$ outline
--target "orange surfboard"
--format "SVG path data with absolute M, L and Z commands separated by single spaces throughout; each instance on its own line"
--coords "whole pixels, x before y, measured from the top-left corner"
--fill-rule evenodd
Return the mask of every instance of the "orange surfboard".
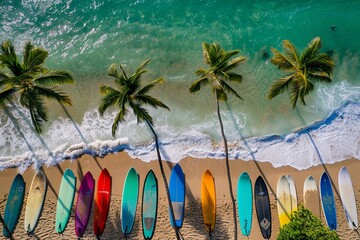
M 216 219 L 216 199 L 215 182 L 213 177 L 210 171 L 206 170 L 202 178 L 201 192 L 201 196 L 202 210 L 205 227 L 209 234 L 213 231 L 214 231 Z
M 111 177 L 107 169 L 105 168 L 104 168 L 101 173 L 98 180 L 97 185 L 97 189 L 95 193 L 95 200 L 94 213 L 93 228 L 95 236 L 99 236 L 103 233 L 108 215 L 110 203 L 111 189 Z

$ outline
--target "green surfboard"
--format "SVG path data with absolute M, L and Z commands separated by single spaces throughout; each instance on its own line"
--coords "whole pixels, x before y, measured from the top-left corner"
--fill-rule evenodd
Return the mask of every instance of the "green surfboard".
M 127 236 L 131 233 L 134 224 L 137 204 L 138 199 L 139 183 L 139 177 L 135 169 L 133 167 L 128 171 L 124 184 L 121 206 L 121 223 L 122 231 L 126 237 Z
M 60 186 L 58 198 L 56 211 L 56 215 L 55 228 L 58 233 L 62 233 L 65 229 L 69 219 L 72 209 L 74 199 L 76 184 L 76 179 L 74 174 L 71 169 L 66 169 L 63 175 L 62 180 Z
M 243 172 L 240 176 L 238 180 L 237 193 L 238 211 L 239 217 L 239 222 L 241 231 L 243 236 L 249 236 L 251 231 L 252 223 L 252 185 L 251 180 L 248 174 L 249 173 Z
M 142 198 L 142 221 L 143 235 L 145 239 L 151 239 L 153 236 L 156 224 L 157 213 L 158 203 L 158 189 L 157 180 L 152 170 L 150 170 L 147 175 L 144 184 Z
M 5 208 L 4 219 L 4 223 L 6 224 L 7 228 L 7 230 L 5 226 L 3 229 L 3 233 L 6 238 L 9 238 L 12 234 L 17 224 L 21 211 L 23 203 L 23 201 L 25 193 L 25 183 L 23 178 L 21 174 L 17 174 L 12 183 L 9 193 Z

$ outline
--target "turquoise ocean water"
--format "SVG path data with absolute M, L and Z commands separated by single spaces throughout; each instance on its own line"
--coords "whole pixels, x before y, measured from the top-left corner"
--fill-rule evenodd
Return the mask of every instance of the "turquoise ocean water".
M 276 166 L 288 164 L 298 168 L 304 168 L 319 164 L 319 156 L 315 154 L 315 149 L 321 150 L 323 161 L 328 162 L 340 161 L 349 157 L 359 157 L 360 67 L 359 58 L 360 40 L 360 1 L 220 1 L 210 0 L 206 1 L 164 0 L 160 1 L 94 0 L 75 1 L 69 0 L 17 0 L 0 2 L 0 40 L 11 39 L 19 50 L 28 40 L 49 50 L 48 67 L 69 70 L 76 78 L 76 85 L 63 87 L 75 103 L 68 110 L 71 120 L 57 104 L 48 104 L 51 119 L 41 141 L 34 135 L 15 109 L 11 112 L 18 118 L 23 138 L 11 119 L 1 112 L 0 159 L 2 168 L 13 166 L 27 166 L 32 162 L 49 164 L 86 153 L 101 155 L 124 148 L 132 156 L 147 161 L 156 159 L 150 133 L 144 125 L 136 125 L 136 121 L 131 115 L 126 124 L 120 127 L 115 139 L 111 137 L 111 126 L 114 114 L 108 114 L 102 119 L 96 110 L 100 100 L 98 89 L 100 83 L 112 83 L 112 79 L 107 77 L 106 70 L 111 63 L 123 63 L 130 72 L 144 60 L 151 59 L 145 79 L 149 80 L 162 76 L 167 80 L 165 84 L 152 93 L 169 106 L 171 111 L 151 110 L 162 145 L 162 153 L 165 159 L 176 162 L 187 156 L 223 158 L 221 138 L 218 128 L 214 98 L 208 88 L 195 95 L 188 94 L 188 87 L 195 78 L 194 71 L 203 66 L 201 42 L 218 42 L 226 49 L 239 49 L 248 60 L 237 70 L 243 75 L 243 83 L 235 87 L 245 101 L 230 98 L 228 104 L 221 106 L 228 139 L 231 146 L 231 158 L 254 159 L 271 162 Z M 273 81 L 283 75 L 262 55 L 264 51 L 270 53 L 270 47 L 281 49 L 282 40 L 289 39 L 301 50 L 315 36 L 321 37 L 324 51 L 334 54 L 336 65 L 332 84 L 319 84 L 314 92 L 307 99 L 307 106 L 292 110 L 286 93 L 270 102 L 264 96 Z M 314 137 L 315 145 L 310 143 L 308 132 Z

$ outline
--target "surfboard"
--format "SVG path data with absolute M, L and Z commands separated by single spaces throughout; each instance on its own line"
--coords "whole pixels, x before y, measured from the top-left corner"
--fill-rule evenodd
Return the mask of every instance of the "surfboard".
M 244 172 L 239 176 L 238 180 L 237 191 L 237 200 L 238 206 L 239 222 L 241 231 L 243 236 L 249 236 L 251 231 L 252 223 L 252 185 L 251 180 L 248 174 L 249 173 Z
M 185 176 L 179 164 L 176 164 L 174 168 L 173 168 L 170 176 L 169 187 L 170 197 L 174 212 L 175 222 L 177 227 L 181 229 L 183 222 L 184 218 L 185 202 Z M 169 208 L 169 213 L 170 217 L 171 225 L 174 226 L 174 224 L 172 220 L 172 215 Z
M 254 188 L 255 206 L 256 210 L 257 218 L 262 235 L 264 239 L 270 239 L 271 235 L 272 221 L 271 216 L 271 212 L 270 201 L 268 191 L 265 183 L 262 177 L 260 176 L 256 179 Z
M 24 227 L 28 234 L 32 233 L 34 231 L 37 224 L 39 218 L 41 214 L 45 198 L 47 186 L 47 182 L 45 174 L 40 170 L 34 176 L 29 190 L 25 212 L 25 216 Z
M 298 210 L 298 202 L 296 188 L 295 183 L 293 179 L 290 175 L 288 175 L 286 176 L 288 181 L 290 190 L 291 206 L 291 213 Z
M 336 209 L 335 201 L 331 183 L 328 175 L 325 171 L 321 176 L 320 181 L 320 194 L 323 212 L 324 212 L 326 222 L 328 226 L 331 230 L 336 230 L 337 226 Z
M 101 172 L 98 179 L 97 184 L 97 188 L 95 194 L 95 199 L 93 224 L 93 228 L 95 236 L 100 236 L 103 232 L 104 231 L 108 215 L 110 205 L 111 189 L 111 177 L 107 169 L 105 167 Z
M 126 236 L 131 233 L 134 224 L 137 204 L 138 199 L 139 183 L 139 177 L 135 169 L 132 166 L 128 172 L 125 180 L 124 185 L 122 196 L 121 209 L 121 218 L 122 222 L 121 227 L 122 227 L 122 231 L 124 234 Z
M 6 203 L 4 215 L 4 223 L 6 224 L 7 228 L 3 227 L 3 235 L 7 238 L 9 238 L 13 233 L 16 226 L 18 222 L 19 217 L 21 213 L 22 206 L 25 193 L 25 183 L 23 178 L 21 174 L 17 174 L 14 179 L 10 188 L 7 201 Z
M 83 235 L 86 229 L 90 215 L 94 196 L 94 188 L 95 182 L 91 173 L 87 172 L 83 178 L 81 182 L 78 194 L 76 206 L 75 219 L 75 231 L 77 236 L 80 237 Z
M 311 176 L 308 176 L 304 183 L 303 191 L 304 207 L 310 210 L 314 216 L 320 218 L 320 203 L 318 190 L 315 179 Z
M 289 183 L 286 177 L 284 175 L 279 178 L 277 185 L 277 206 L 279 219 L 280 223 L 280 227 L 282 227 L 286 224 L 290 222 L 291 210 L 291 196 Z
M 358 227 L 358 221 L 357 208 L 356 204 L 354 191 L 350 175 L 346 167 L 345 166 L 340 169 L 339 173 L 338 180 L 340 195 L 347 222 L 348 222 L 350 228 L 353 229 L 357 229 Z
M 56 211 L 55 230 L 59 233 L 63 233 L 67 225 L 71 212 L 73 204 L 75 193 L 76 183 L 76 179 L 74 174 L 71 169 L 66 169 L 62 177 L 59 192 Z
M 201 190 L 201 195 L 202 211 L 205 227 L 205 228 L 209 234 L 214 231 L 215 227 L 216 217 L 216 198 L 215 181 L 210 171 L 206 170 L 203 175 L 202 177 Z
M 146 240 L 152 239 L 155 230 L 156 224 L 158 204 L 158 189 L 157 180 L 152 170 L 150 170 L 146 176 L 143 188 L 142 197 L 142 225 L 143 235 Z

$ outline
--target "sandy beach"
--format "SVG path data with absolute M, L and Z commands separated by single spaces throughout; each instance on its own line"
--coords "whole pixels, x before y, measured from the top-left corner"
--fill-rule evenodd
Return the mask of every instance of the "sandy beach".
M 26 233 L 23 226 L 24 222 L 25 204 L 23 206 L 22 213 L 14 234 L 14 239 L 72 239 L 76 237 L 74 227 L 74 207 L 66 231 L 61 235 L 57 234 L 54 227 L 57 196 L 59 189 L 61 177 L 61 172 L 68 168 L 73 170 L 77 178 L 77 189 L 79 188 L 81 176 L 90 170 L 96 181 L 102 168 L 107 168 L 112 176 L 112 190 L 110 211 L 105 230 L 100 239 L 125 239 L 121 231 L 120 208 L 122 190 L 126 174 L 130 167 L 134 167 L 140 176 L 140 194 L 141 194 L 145 177 L 150 168 L 154 171 L 159 183 L 159 200 L 158 215 L 154 239 L 175 239 L 175 234 L 170 228 L 166 196 L 157 161 L 146 163 L 138 159 L 132 159 L 124 152 L 110 155 L 103 158 L 97 158 L 87 155 L 73 161 L 68 160 L 63 162 L 58 166 L 43 167 L 49 183 L 43 211 L 33 236 L 29 237 Z M 213 239 L 231 239 L 233 235 L 232 213 L 228 190 L 224 161 L 216 159 L 205 159 L 185 158 L 180 163 L 186 177 L 186 207 L 184 224 L 180 231 L 185 239 L 208 239 L 203 222 L 200 199 L 200 189 L 201 177 L 206 168 L 211 171 L 215 179 L 217 199 L 217 215 L 215 231 L 213 233 Z M 338 172 L 342 166 L 347 166 L 351 175 L 357 200 L 360 200 L 360 173 L 360 161 L 356 159 L 350 159 L 336 164 L 316 166 L 309 169 L 300 171 L 290 167 L 275 168 L 269 163 L 259 163 L 251 161 L 234 160 L 230 162 L 233 184 L 233 188 L 236 194 L 237 179 L 243 171 L 249 172 L 253 185 L 257 176 L 262 175 L 268 184 L 272 211 L 272 235 L 271 239 L 275 239 L 279 229 L 279 223 L 275 197 L 277 181 L 282 174 L 290 174 L 295 180 L 299 203 L 303 203 L 303 183 L 307 176 L 312 175 L 318 183 L 320 176 L 326 167 L 334 183 L 337 206 L 338 228 L 337 232 L 341 239 L 358 239 L 358 234 L 349 228 L 337 194 L 338 188 L 337 184 Z M 2 184 L 0 191 L 0 209 L 3 214 L 8 192 L 14 177 L 17 173 L 17 169 L 8 169 L 0 173 L 0 180 Z M 129 239 L 142 239 L 141 220 L 141 196 L 139 196 L 138 208 L 135 225 Z M 262 239 L 256 217 L 255 209 L 253 205 L 253 219 L 251 233 L 249 238 L 242 236 L 238 226 L 238 233 L 239 239 Z M 28 192 L 35 170 L 31 167 L 24 172 L 23 176 L 26 183 L 26 190 Z M 94 239 L 91 218 L 85 233 L 82 239 Z M 163 162 L 168 180 L 173 163 Z M 320 219 L 325 222 L 322 214 Z M 358 201 L 358 211 L 360 210 L 360 206 Z M 26 193 L 25 202 L 27 197 Z

